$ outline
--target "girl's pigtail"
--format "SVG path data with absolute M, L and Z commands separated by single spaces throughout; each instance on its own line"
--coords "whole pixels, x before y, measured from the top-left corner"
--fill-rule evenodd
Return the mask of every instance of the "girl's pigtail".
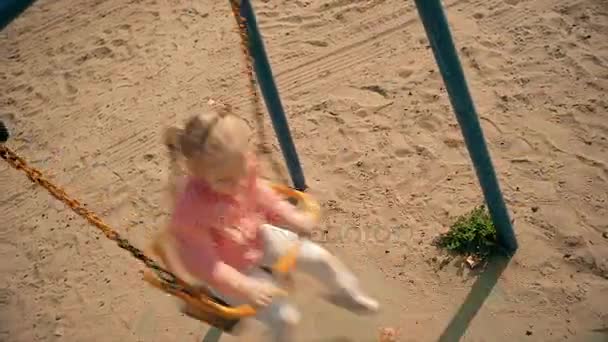
M 183 134 L 183 129 L 176 127 L 168 127 L 164 133 L 163 143 L 166 147 L 169 155 L 169 175 L 168 184 L 171 201 L 175 202 L 177 194 L 179 193 L 183 180 L 184 171 L 180 164 L 181 158 L 181 145 L 180 141 Z
M 183 129 L 176 127 L 170 127 L 165 130 L 163 139 L 163 143 L 166 147 L 169 153 L 170 160 L 177 160 L 177 158 L 180 153 L 181 148 L 180 147 L 180 141 L 183 134 Z

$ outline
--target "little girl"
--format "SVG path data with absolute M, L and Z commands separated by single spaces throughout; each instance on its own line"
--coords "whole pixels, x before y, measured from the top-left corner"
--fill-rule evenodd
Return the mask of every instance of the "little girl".
M 246 123 L 227 111 L 218 111 L 190 118 L 183 129 L 172 127 L 165 132 L 165 143 L 169 149 L 173 166 L 182 158 L 187 172 L 184 177 L 173 182 L 174 208 L 170 224 L 164 236 L 164 251 L 172 270 L 190 274 L 189 280 L 209 287 L 230 305 L 252 304 L 258 307 L 256 317 L 271 329 L 274 341 L 292 341 L 295 327 L 299 321 L 299 312 L 281 294 L 277 280 L 261 268 L 271 266 L 296 243 L 300 243 L 295 270 L 312 276 L 328 287 L 331 301 L 354 312 L 375 313 L 380 305 L 359 288 L 357 279 L 338 259 L 322 247 L 300 236 L 308 236 L 316 223 L 313 218 L 299 211 L 291 204 L 272 191 L 268 183 L 259 178 L 255 157 L 249 146 L 249 130 Z M 276 228 L 275 224 L 287 229 Z

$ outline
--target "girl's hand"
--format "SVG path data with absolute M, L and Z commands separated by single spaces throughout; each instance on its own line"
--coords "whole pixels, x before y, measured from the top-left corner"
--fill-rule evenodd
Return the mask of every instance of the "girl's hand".
M 257 184 L 257 195 L 259 203 L 265 210 L 269 220 L 273 224 L 286 228 L 294 232 L 303 237 L 311 235 L 313 230 L 318 223 L 318 218 L 308 213 L 300 211 L 293 205 L 272 189 L 272 185 L 267 181 L 263 180 L 259 180 Z
M 313 216 L 301 213 L 300 212 L 296 225 L 298 229 L 297 234 L 303 237 L 308 237 L 312 236 L 312 230 L 316 227 L 317 223 L 317 222 Z
M 263 281 L 251 278 L 250 277 L 250 282 L 247 287 L 245 291 L 246 296 L 248 301 L 254 305 L 262 308 L 268 306 L 276 296 L 284 296 L 288 294 L 285 291 L 277 287 L 271 283 L 267 281 Z
M 318 224 L 318 218 L 315 214 L 308 212 L 299 210 L 287 201 L 284 200 L 275 206 L 275 212 L 280 219 L 278 221 L 280 226 L 282 226 L 294 232 L 300 236 L 307 238 L 312 236 L 313 231 Z

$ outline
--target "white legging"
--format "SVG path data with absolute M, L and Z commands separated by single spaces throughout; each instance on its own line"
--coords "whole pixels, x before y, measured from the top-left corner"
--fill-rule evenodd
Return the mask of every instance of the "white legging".
M 298 236 L 292 232 L 270 225 L 263 225 L 262 230 L 264 238 L 265 248 L 262 265 L 273 265 L 280 257 L 289 251 L 292 246 L 299 241 L 301 245 L 296 260 L 295 272 L 306 274 L 316 279 L 332 293 L 338 294 L 355 295 L 361 294 L 356 277 L 334 256 L 321 246 L 309 240 L 300 240 Z M 267 326 L 271 331 L 274 342 L 282 342 L 293 341 L 295 327 L 300 322 L 300 314 L 296 307 L 289 302 L 288 298 L 280 297 L 273 300 L 271 304 L 257 313 L 256 318 Z M 253 277 L 269 281 L 279 286 L 277 280 L 263 270 L 257 268 L 247 273 Z M 231 305 L 242 305 L 243 301 L 224 296 L 220 296 Z

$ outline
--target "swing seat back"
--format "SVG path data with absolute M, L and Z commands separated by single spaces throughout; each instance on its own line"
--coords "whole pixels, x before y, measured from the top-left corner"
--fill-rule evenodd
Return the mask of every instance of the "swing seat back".
M 169 288 L 154 275 L 150 272 L 144 273 L 144 280 L 156 288 L 162 291 L 175 296 L 183 300 L 185 305 L 184 313 L 190 317 L 208 324 L 227 333 L 231 333 L 236 325 L 240 322 L 241 318 L 250 315 L 250 310 L 242 310 L 243 308 L 236 308 L 230 305 L 217 296 L 210 294 L 206 299 L 214 303 L 214 305 L 207 305 L 206 301 L 202 301 L 188 296 L 181 295 L 181 293 L 173 291 Z
M 187 295 L 180 291 L 177 291 L 157 277 L 153 272 L 147 270 L 144 274 L 144 280 L 154 287 L 162 291 L 172 295 L 184 301 L 184 313 L 193 318 L 206 323 L 228 333 L 232 331 L 241 318 L 255 315 L 255 309 L 248 305 L 244 305 L 236 307 L 230 305 L 203 286 L 192 286 L 188 284 L 183 284 L 194 292 L 194 296 Z M 165 240 L 164 232 L 161 232 L 154 240 L 151 247 L 151 254 L 156 256 L 162 265 L 166 267 L 169 265 L 168 258 L 163 247 L 163 243 Z

